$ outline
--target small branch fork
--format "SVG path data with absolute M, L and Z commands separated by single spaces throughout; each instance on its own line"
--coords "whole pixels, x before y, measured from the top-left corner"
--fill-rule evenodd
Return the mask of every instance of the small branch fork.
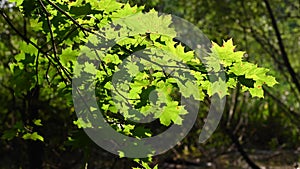
M 15 32 L 20 37 L 27 43 L 32 45 L 37 49 L 39 53 L 43 54 L 49 61 L 57 70 L 59 74 L 66 84 L 68 80 L 71 81 L 71 78 L 68 72 L 67 73 L 65 69 L 58 61 L 59 67 L 53 62 L 57 59 L 52 58 L 48 53 L 43 51 L 38 45 L 29 39 L 24 35 L 15 27 L 10 19 L 2 9 L 0 9 L 0 15 L 4 18 L 7 23 Z M 62 70 L 64 72 L 68 79 L 65 79 L 61 71 Z

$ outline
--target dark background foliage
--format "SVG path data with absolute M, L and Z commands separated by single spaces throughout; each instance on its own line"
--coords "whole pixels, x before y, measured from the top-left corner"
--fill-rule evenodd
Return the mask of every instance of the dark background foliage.
M 207 103 L 203 103 L 196 123 L 191 131 L 185 139 L 175 147 L 164 154 L 153 158 L 151 165 L 159 164 L 159 168 L 193 167 L 218 168 L 248 167 L 257 168 L 264 166 L 275 167 L 292 167 L 293 163 L 300 161 L 300 139 L 299 135 L 300 123 L 300 62 L 299 58 L 300 48 L 300 2 L 295 0 L 255 0 L 251 1 L 229 0 L 204 1 L 200 0 L 161 0 L 147 1 L 129 0 L 130 5 L 145 6 L 145 12 L 153 8 L 160 12 L 172 14 L 182 17 L 196 25 L 212 40 L 221 44 L 224 39 L 233 38 L 238 50 L 248 51 L 244 59 L 264 67 L 268 68 L 279 83 L 273 88 L 264 88 L 265 94 L 263 99 L 251 98 L 249 94 L 241 91 L 240 85 L 230 92 L 222 120 L 217 130 L 205 144 L 198 144 L 198 137 L 207 113 Z M 7 1 L 2 2 L 0 22 L 0 124 L 0 157 L 0 168 L 129 168 L 139 165 L 130 159 L 118 157 L 103 150 L 93 143 L 79 127 L 72 122 L 77 120 L 72 103 L 69 64 L 58 62 L 62 49 L 72 46 L 73 50 L 82 43 L 75 37 L 84 38 L 83 32 L 98 28 L 89 25 L 80 27 L 62 12 L 67 10 L 75 19 L 79 19 L 88 14 L 96 13 L 87 4 L 68 9 L 68 2 L 61 3 L 49 1 L 34 1 L 24 0 L 15 2 L 22 2 L 23 12 Z M 30 57 L 34 51 L 24 52 L 25 60 L 20 59 L 20 51 L 32 50 L 27 47 L 22 48 L 22 43 L 32 44 L 39 59 L 34 59 Z M 44 140 L 24 139 L 23 134 L 37 132 Z M 65 21 L 71 24 L 64 29 L 57 29 Z M 48 14 L 44 5 L 52 6 L 48 8 L 58 13 Z M 46 17 L 51 15 L 55 16 L 51 20 L 52 30 Z M 34 22 L 36 16 L 40 16 L 39 22 Z M 56 43 L 57 47 L 53 47 L 52 41 Z M 37 68 L 35 62 L 41 65 Z M 19 69 L 16 65 L 25 67 Z M 50 40 L 55 37 L 55 41 Z

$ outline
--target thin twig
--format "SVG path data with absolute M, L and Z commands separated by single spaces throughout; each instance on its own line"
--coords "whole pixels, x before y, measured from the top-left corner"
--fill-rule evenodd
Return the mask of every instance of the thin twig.
M 300 115 L 300 114 L 290 109 L 289 106 L 285 105 L 278 97 L 273 95 L 264 87 L 263 88 L 265 93 L 268 95 L 280 105 L 280 107 L 284 108 L 286 110 L 292 115 L 293 115 L 293 118 L 298 119 L 299 119 Z
M 55 61 L 56 61 L 59 66 L 68 78 L 70 81 L 71 79 L 70 75 L 69 77 L 70 72 L 63 67 L 60 62 L 58 57 L 57 56 L 57 50 L 54 37 L 52 29 L 52 25 L 49 17 L 50 15 L 50 14 L 47 10 L 45 6 L 41 0 L 39 0 L 39 2 L 42 7 L 42 8 L 46 15 L 47 23 L 47 24 L 49 28 L 50 36 L 51 39 L 53 52 Z
M 42 54 L 44 52 L 37 46 L 39 45 L 37 45 L 21 33 L 16 29 L 9 18 L 6 14 L 5 12 L 0 9 L 0 12 L 2 16 L 9 25 L 26 43 L 29 43 L 39 50 L 41 51 Z
M 56 47 L 53 33 L 52 29 L 52 25 L 50 20 L 49 18 L 50 14 L 47 10 L 45 6 L 41 0 L 39 0 L 39 2 L 42 7 L 42 8 L 46 15 L 47 23 L 49 29 L 51 41 L 52 42 L 52 46 L 55 59 L 57 59 L 57 61 L 59 60 L 57 56 L 57 51 Z
M 39 51 L 36 57 L 36 63 L 35 67 L 36 71 L 36 85 L 39 85 L 39 80 L 38 75 L 39 75 L 38 71 L 39 57 L 40 52 Z
M 76 25 L 82 30 L 85 35 L 86 36 L 87 36 L 86 32 L 94 33 L 92 31 L 86 28 L 82 27 L 82 25 L 81 25 L 72 17 L 66 12 L 58 6 L 51 1 L 50 0 L 46 0 L 48 3 L 56 9 L 63 14 L 68 18 Z
M 64 82 L 67 83 L 65 80 L 66 80 L 60 70 L 57 66 L 52 60 L 50 56 L 45 52 L 36 44 L 30 40 L 19 31 L 15 28 L 11 21 L 8 17 L 4 11 L 0 10 L 0 13 L 5 20 L 12 29 L 27 43 L 31 44 L 32 45 L 41 53 L 46 56 L 50 63 L 56 68 Z M 67 72 L 65 72 L 66 75 L 69 81 L 71 81 L 71 77 L 69 76 Z M 59 65 L 62 69 L 64 72 L 64 67 L 61 66 L 63 65 Z

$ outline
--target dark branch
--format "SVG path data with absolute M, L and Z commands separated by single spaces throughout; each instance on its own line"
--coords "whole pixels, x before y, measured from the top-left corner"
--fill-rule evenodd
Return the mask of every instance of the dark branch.
M 48 24 L 51 39 L 52 45 L 54 56 L 57 60 L 58 59 L 57 56 L 57 51 L 56 47 L 53 33 L 50 19 L 49 18 L 50 14 L 47 10 L 45 6 L 41 0 L 39 0 L 40 5 L 41 5 L 44 12 L 45 12 L 47 21 L 47 26 Z
M 287 111 L 293 116 L 289 118 L 293 121 L 294 121 L 297 120 L 296 123 L 294 124 L 299 124 L 299 120 L 296 119 L 299 119 L 300 118 L 300 114 L 290 109 L 289 106 L 288 106 L 281 101 L 278 97 L 273 95 L 265 88 L 264 87 L 264 92 L 269 96 L 281 106 L 279 107 L 281 107 Z
M 282 40 L 280 32 L 277 25 L 276 20 L 273 14 L 273 12 L 269 3 L 268 0 L 264 0 L 264 2 L 266 5 L 267 10 L 270 16 L 271 21 L 277 38 L 279 47 L 281 52 L 282 57 L 286 67 L 287 67 L 289 73 L 290 73 L 292 80 L 296 86 L 299 92 L 300 92 L 300 85 L 299 81 L 297 77 L 297 75 L 291 65 L 287 54 Z
M 49 0 L 47 0 L 48 3 L 56 9 L 63 14 L 68 18 L 76 25 L 82 30 L 86 37 L 87 35 L 85 32 L 85 31 L 90 33 L 94 33 L 89 29 L 85 28 L 81 25 L 72 17 L 66 12 L 58 6 Z
M 25 36 L 17 29 L 16 28 L 12 23 L 11 21 L 4 11 L 0 9 L 0 13 L 5 20 L 12 29 L 27 43 L 31 44 L 32 45 L 41 53 L 45 56 L 46 56 L 49 61 L 57 70 L 59 74 L 63 80 L 67 80 L 64 77 L 62 73 L 55 63 L 52 61 L 51 56 L 48 55 L 48 53 L 43 51 L 40 47 Z M 63 70 L 67 77 L 69 81 L 71 81 L 71 77 L 67 74 L 69 73 L 64 71 L 64 67 L 58 62 L 60 68 Z M 66 81 L 64 82 L 67 83 Z
M 232 132 L 231 130 L 230 132 L 230 130 L 226 128 L 224 129 L 225 131 L 228 135 L 232 141 L 235 145 L 237 149 L 241 155 L 247 163 L 252 169 L 260 169 L 260 167 L 253 162 L 245 151 L 243 147 L 240 142 Z

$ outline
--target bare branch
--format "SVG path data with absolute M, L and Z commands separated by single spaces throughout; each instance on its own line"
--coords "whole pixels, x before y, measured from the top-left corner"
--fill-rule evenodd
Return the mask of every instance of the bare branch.
M 270 5 L 268 0 L 264 0 L 264 2 L 266 6 L 268 12 L 270 16 L 271 21 L 275 32 L 276 36 L 283 60 L 287 69 L 291 76 L 292 80 L 296 86 L 299 92 L 300 92 L 300 83 L 298 79 L 297 75 L 291 65 L 287 54 L 284 46 L 283 41 L 281 37 L 281 33 L 280 32 L 275 18 L 273 14 L 273 12 Z

